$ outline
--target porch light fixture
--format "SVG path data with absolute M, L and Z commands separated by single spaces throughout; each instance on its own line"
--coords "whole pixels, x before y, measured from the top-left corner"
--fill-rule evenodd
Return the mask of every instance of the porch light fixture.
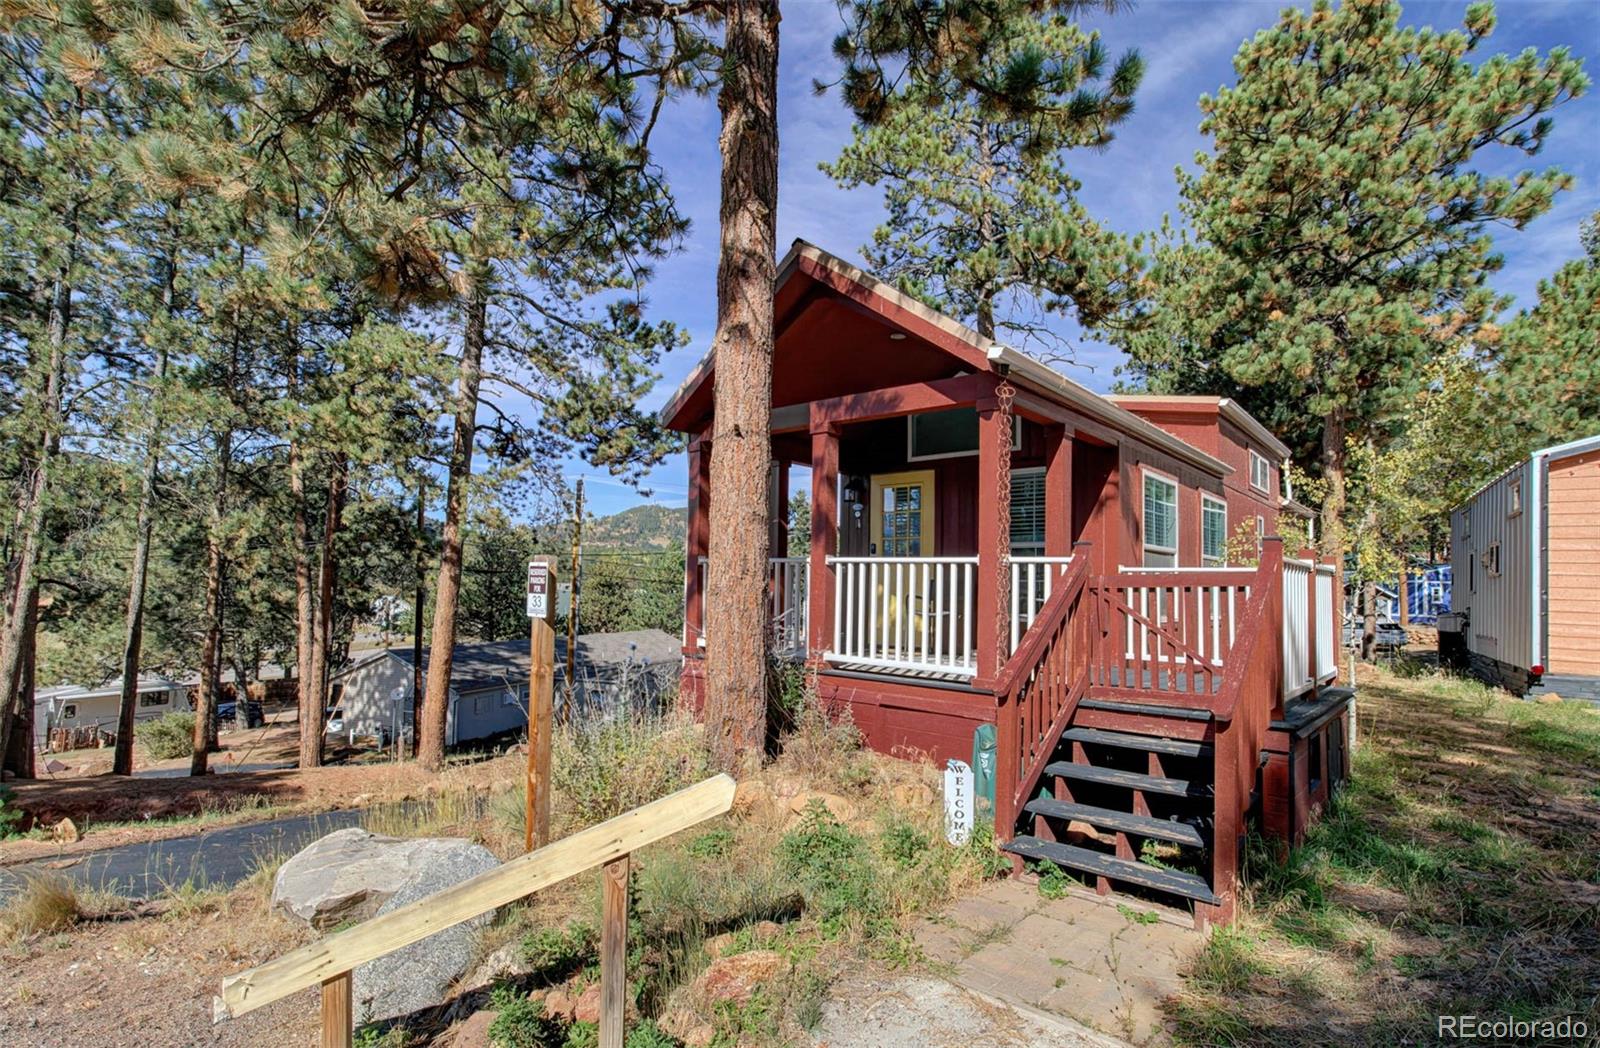
M 890 340 L 899 341 L 905 340 L 908 336 L 903 332 L 896 331 L 890 333 L 888 336 Z

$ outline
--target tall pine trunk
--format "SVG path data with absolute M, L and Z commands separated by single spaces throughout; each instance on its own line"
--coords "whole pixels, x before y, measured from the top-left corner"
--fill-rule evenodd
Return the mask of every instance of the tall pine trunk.
M 704 715 L 714 762 L 725 769 L 738 771 L 759 760 L 764 740 L 766 699 L 765 600 L 771 448 L 770 431 L 778 155 L 777 90 L 779 8 L 775 0 L 730 0 L 726 8 L 724 77 L 718 101 L 722 116 L 721 241 L 717 278 L 718 320 L 713 346 L 716 375 L 710 475 L 710 536 L 706 606 L 706 697 Z
M 308 689 L 316 705 L 317 739 L 309 745 L 303 733 L 301 740 L 302 748 L 313 747 L 317 749 L 313 766 L 321 764 L 322 722 L 323 712 L 328 706 L 337 577 L 337 537 L 342 525 L 342 514 L 348 477 L 348 458 L 343 452 L 337 452 L 332 455 L 324 515 L 321 554 L 319 560 L 311 652 L 311 676 Z
M 208 768 L 208 756 L 215 738 L 222 638 L 222 600 L 224 555 L 222 534 L 226 509 L 233 436 L 230 428 L 224 428 L 218 439 L 218 475 L 210 509 L 206 541 L 207 559 L 203 617 L 204 631 L 201 654 L 200 677 L 196 698 L 190 774 L 194 776 L 206 775 Z
M 426 599 L 426 578 L 427 562 L 425 536 L 426 526 L 426 477 L 419 475 L 416 508 L 415 587 L 413 605 L 412 669 L 413 675 L 412 726 L 411 750 L 414 757 L 417 751 L 425 685 L 423 666 L 423 635 L 422 620 Z
M 46 358 L 42 389 L 37 393 L 43 431 L 38 442 L 38 456 L 23 484 L 18 515 L 18 551 L 11 579 L 11 591 L 4 628 L 0 632 L 0 685 L 6 690 L 0 705 L 0 755 L 9 748 L 18 699 L 16 685 L 28 640 L 29 618 L 25 606 L 27 596 L 36 588 L 49 480 L 60 435 L 67 334 L 71 317 L 71 270 L 75 259 L 76 235 L 68 244 L 67 256 L 54 282 L 46 327 Z M 76 214 L 68 227 L 76 234 Z
M 153 507 L 161 444 L 159 408 L 154 401 L 167 374 L 168 354 L 163 336 L 153 377 L 152 405 L 146 442 L 136 523 L 135 545 L 130 573 L 122 659 L 122 684 L 112 773 L 128 776 L 133 774 L 133 746 L 143 634 L 148 568 L 153 527 Z M 162 295 L 164 313 L 169 319 L 174 313 L 176 260 L 174 249 L 168 256 Z
M 323 709 L 319 696 L 313 690 L 314 676 L 314 604 L 309 546 L 309 525 L 305 493 L 304 454 L 297 441 L 291 440 L 289 447 L 289 478 L 292 507 L 293 556 L 296 600 L 296 663 L 299 739 L 299 767 L 319 767 L 322 757 Z
M 418 761 L 429 770 L 436 770 L 443 765 L 462 565 L 462 530 L 467 509 L 490 289 L 487 271 L 475 272 L 466 309 L 445 506 L 425 694 L 419 730 Z
M 11 738 L 0 766 L 22 780 L 35 778 L 34 745 L 34 709 L 36 682 L 37 627 L 39 611 L 39 587 L 37 583 L 27 595 L 21 608 L 15 612 L 24 616 L 23 650 L 18 665 L 17 675 L 8 693 L 15 696 L 16 704 Z

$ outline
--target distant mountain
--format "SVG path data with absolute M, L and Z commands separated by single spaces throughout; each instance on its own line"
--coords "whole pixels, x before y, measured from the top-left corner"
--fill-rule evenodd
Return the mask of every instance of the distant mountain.
M 685 541 L 687 508 L 644 504 L 613 515 L 590 520 L 585 524 L 583 538 L 584 547 L 612 548 L 640 550 L 669 548 L 682 545 Z

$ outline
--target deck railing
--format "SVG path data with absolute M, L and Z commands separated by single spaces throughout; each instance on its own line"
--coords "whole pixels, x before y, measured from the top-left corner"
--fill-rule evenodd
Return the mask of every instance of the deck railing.
M 774 654 L 801 659 L 806 654 L 810 612 L 809 601 L 809 562 L 807 557 L 769 557 L 768 580 L 769 644 Z M 703 607 L 707 576 L 707 558 L 701 555 L 697 560 L 700 599 Z M 696 644 L 704 648 L 705 640 L 703 633 L 696 638 Z
M 1086 692 L 1089 680 L 1091 621 L 1095 613 L 1093 598 L 1088 589 L 1088 559 L 1079 559 L 1053 584 L 1052 591 L 998 675 L 995 683 L 997 742 L 996 781 L 996 826 L 1007 839 L 1043 768 L 1052 756 L 1062 732 Z
M 1010 560 L 1010 632 L 1007 653 L 1016 651 L 1020 638 L 1031 626 L 1042 607 L 1052 594 L 1054 582 L 1067 572 L 1072 560 L 1072 556 L 1011 555 Z
M 599 866 L 605 868 L 600 975 L 601 1007 L 598 1038 L 599 1048 L 623 1048 L 626 981 L 629 857 L 641 848 L 724 813 L 731 809 L 736 785 L 728 775 L 718 775 L 534 851 L 438 893 L 310 943 L 255 968 L 224 979 L 213 1009 L 217 1021 L 239 1016 L 313 986 L 322 986 L 322 1045 L 326 1048 L 349 1048 L 352 1042 L 351 975 L 356 967 Z
M 978 557 L 835 557 L 827 558 L 835 573 L 835 600 L 832 649 L 826 655 L 830 661 L 883 669 L 899 669 L 970 676 L 976 674 L 975 609 Z
M 1314 583 L 1316 643 L 1315 651 L 1316 677 L 1318 684 L 1333 679 L 1337 674 L 1337 662 L 1340 639 L 1337 633 L 1339 618 L 1335 607 L 1336 585 L 1336 570 L 1333 565 L 1323 564 L 1317 567 Z
M 1116 574 L 1095 577 L 1092 584 L 1100 604 L 1100 630 L 1105 642 L 1097 644 L 1091 675 L 1095 687 L 1149 693 L 1177 692 L 1209 695 L 1217 689 L 1230 652 L 1237 639 L 1239 621 L 1250 595 L 1255 568 L 1124 568 Z

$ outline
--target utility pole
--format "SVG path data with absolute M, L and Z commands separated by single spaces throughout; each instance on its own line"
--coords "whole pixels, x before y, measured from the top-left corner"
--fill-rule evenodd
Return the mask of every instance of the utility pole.
M 570 598 L 567 619 L 567 631 L 564 704 L 562 714 L 563 722 L 571 717 L 575 692 L 575 660 L 580 588 L 580 562 L 581 540 L 584 511 L 584 481 L 580 476 L 577 481 L 572 535 L 571 554 Z

